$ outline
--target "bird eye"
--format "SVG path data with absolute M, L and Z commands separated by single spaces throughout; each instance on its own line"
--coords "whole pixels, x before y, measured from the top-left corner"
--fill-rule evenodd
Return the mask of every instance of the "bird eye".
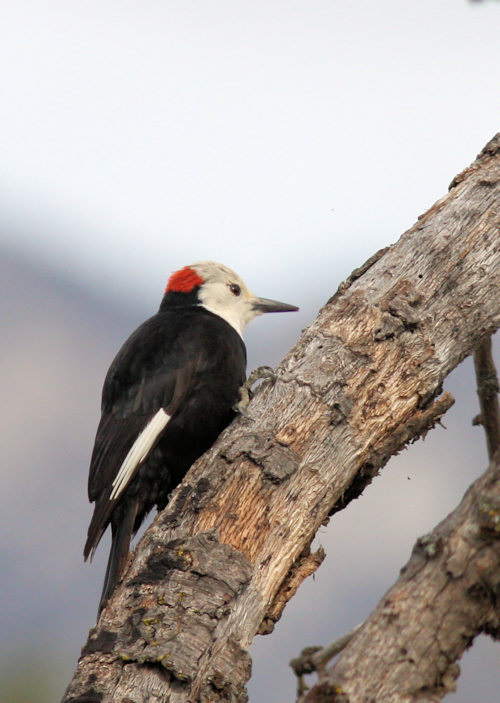
M 234 283 L 233 284 L 229 284 L 229 288 L 232 293 L 236 296 L 238 296 L 241 294 L 241 290 L 240 286 Z

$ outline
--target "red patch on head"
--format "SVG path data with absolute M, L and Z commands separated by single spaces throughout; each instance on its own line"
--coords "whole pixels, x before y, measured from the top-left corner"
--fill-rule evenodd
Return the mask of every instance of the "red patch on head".
M 203 279 L 191 268 L 186 266 L 182 269 L 172 274 L 168 282 L 165 294 L 171 291 L 175 292 L 190 293 L 194 288 L 203 284 Z

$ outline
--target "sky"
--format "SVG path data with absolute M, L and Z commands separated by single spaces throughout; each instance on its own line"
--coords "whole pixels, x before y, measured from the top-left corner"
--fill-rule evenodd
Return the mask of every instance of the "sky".
M 222 260 L 268 296 L 297 291 L 298 298 L 313 296 L 320 281 L 331 285 L 381 246 L 391 242 L 443 193 L 453 176 L 469 163 L 498 129 L 500 98 L 493 67 L 500 65 L 500 9 L 497 2 L 470 3 L 465 0 L 361 0 L 351 4 L 334 0 L 143 2 L 78 0 L 4 0 L 0 5 L 0 94 L 0 211 L 6 244 L 61 268 L 89 284 L 131 304 L 140 296 L 157 297 L 170 271 L 203 258 Z
M 65 683 L 94 614 L 106 555 L 103 549 L 91 566 L 81 564 L 81 545 L 90 511 L 83 488 L 98 410 L 99 390 L 106 367 L 133 320 L 138 322 L 156 309 L 171 271 L 201 259 L 219 260 L 237 270 L 256 294 L 299 305 L 300 313 L 260 320 L 245 334 L 251 363 L 277 363 L 345 277 L 378 249 L 397 240 L 433 202 L 444 195 L 452 178 L 468 165 L 499 128 L 500 2 L 457 0 L 261 1 L 229 0 L 107 0 L 0 0 L 0 249 L 41 268 L 52 280 L 72 282 L 47 296 L 58 304 L 51 310 L 39 288 L 17 292 L 17 301 L 0 298 L 10 313 L 2 386 L 26 405 L 8 409 L 12 454 L 4 466 L 13 492 L 3 496 L 24 546 L 6 540 L 8 553 L 22 555 L 17 564 L 19 603 L 13 623 L 24 613 L 28 628 L 15 637 L 28 642 L 35 611 L 28 610 L 31 577 L 57 595 L 57 603 L 41 602 L 55 623 L 52 633 L 35 642 L 39 652 L 59 639 L 67 650 Z M 252 650 L 257 680 L 266 682 L 268 703 L 290 700 L 293 683 L 265 668 L 279 650 L 283 665 L 305 645 L 328 641 L 334 620 L 337 635 L 363 618 L 396 576 L 418 534 L 432 528 L 457 503 L 469 482 L 485 467 L 484 444 L 469 420 L 477 411 L 470 359 L 451 383 L 457 402 L 445 424 L 456 424 L 455 435 L 439 430 L 398 457 L 368 491 L 317 537 L 329 555 L 315 578 L 306 581 L 271 637 L 258 638 Z M 36 522 L 47 512 L 39 499 L 48 481 L 62 481 L 55 466 L 78 466 L 78 475 L 64 475 L 60 503 L 51 507 L 53 524 Z M 75 312 L 76 290 L 86 291 L 102 313 Z M 498 656 L 478 646 L 470 654 L 498 671 Z M 473 679 L 468 690 L 463 682 L 455 701 L 472 700 L 479 683 Z M 127 311 L 111 336 L 109 319 L 119 308 Z M 262 682 L 250 684 L 251 701 L 262 701 Z M 24 282 L 13 267 L 9 294 Z M 433 466 L 434 457 L 446 455 L 448 468 Z M 34 396 L 44 412 L 31 405 L 26 433 L 26 409 Z M 487 699 L 496 701 L 495 675 Z M 320 602 L 315 617 L 307 609 Z M 46 559 L 58 555 L 55 569 Z M 312 631 L 297 639 L 311 623 Z

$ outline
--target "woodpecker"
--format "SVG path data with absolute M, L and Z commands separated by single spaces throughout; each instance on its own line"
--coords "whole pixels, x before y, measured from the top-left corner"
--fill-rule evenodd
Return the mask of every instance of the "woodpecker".
M 84 550 L 84 560 L 92 557 L 105 530 L 111 524 L 112 542 L 98 613 L 104 608 L 124 570 L 132 538 L 152 508 L 163 510 L 173 489 L 179 484 L 194 461 L 210 447 L 221 432 L 235 417 L 242 387 L 246 377 L 246 350 L 241 333 L 249 321 L 261 313 L 295 311 L 297 307 L 253 295 L 239 276 L 226 266 L 214 262 L 204 261 L 183 268 L 170 276 L 158 313 L 139 326 L 123 345 L 108 370 L 102 392 L 101 414 L 90 464 L 88 484 L 89 501 L 95 505 Z

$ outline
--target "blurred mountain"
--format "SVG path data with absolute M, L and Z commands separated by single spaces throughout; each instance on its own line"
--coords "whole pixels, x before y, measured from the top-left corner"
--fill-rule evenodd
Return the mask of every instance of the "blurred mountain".
M 0 251 L 0 321 L 2 333 L 0 352 L 0 373 L 2 428 L 2 488 L 0 499 L 3 528 L 0 542 L 1 580 L 0 618 L 4 635 L 0 641 L 1 666 L 13 667 L 16 659 L 36 656 L 45 669 L 55 667 L 69 677 L 87 629 L 92 625 L 102 569 L 83 565 L 81 552 L 90 511 L 86 498 L 86 478 L 90 453 L 99 413 L 101 384 L 106 370 L 120 344 L 141 319 L 141 313 L 120 309 L 104 297 L 99 300 L 58 273 L 6 251 Z M 63 683 L 60 679 L 55 693 L 61 696 Z
M 98 418 L 102 381 L 111 360 L 126 336 L 153 311 L 159 300 L 131 310 L 84 288 L 56 271 L 7 251 L 0 251 L 0 316 L 1 324 L 0 373 L 2 428 L 2 488 L 0 499 L 3 528 L 0 538 L 1 578 L 0 618 L 3 636 L 0 641 L 0 700 L 12 703 L 58 701 L 68 682 L 89 629 L 94 623 L 108 548 L 106 537 L 91 565 L 82 563 L 82 549 L 91 510 L 86 497 L 87 468 Z M 272 636 L 258 637 L 252 647 L 255 673 L 249 688 L 251 702 L 279 703 L 294 700 L 294 679 L 286 663 L 306 645 L 325 644 L 363 620 L 389 587 L 408 558 L 416 537 L 429 530 L 454 507 L 469 484 L 487 465 L 482 431 L 469 423 L 477 410 L 472 365 L 468 359 L 446 382 L 457 402 L 444 419 L 447 430 L 439 428 L 395 458 L 359 499 L 335 517 L 316 539 L 327 550 L 327 558 L 314 579 L 307 580 L 285 611 Z M 465 656 L 457 694 L 446 699 L 453 703 L 479 699 L 485 703 L 497 701 L 498 648 L 484 638 Z M 275 364 L 293 342 L 294 327 L 278 316 L 254 324 L 246 335 L 251 367 L 261 363 Z M 309 310 L 325 301 L 306 301 Z

